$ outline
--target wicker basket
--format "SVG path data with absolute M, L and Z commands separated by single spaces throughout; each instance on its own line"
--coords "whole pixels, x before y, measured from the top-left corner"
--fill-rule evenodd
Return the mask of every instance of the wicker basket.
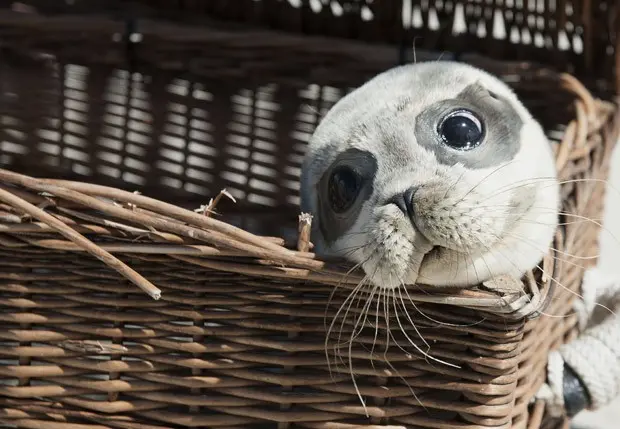
M 501 293 L 487 284 L 465 291 L 436 292 L 412 287 L 404 310 L 387 315 L 371 311 L 366 329 L 357 331 L 364 304 L 347 300 L 360 275 L 337 261 L 321 261 L 308 251 L 307 224 L 298 219 L 298 175 L 305 142 L 323 113 L 347 91 L 402 60 L 401 35 L 385 34 L 385 44 L 298 34 L 211 20 L 199 14 L 200 1 L 175 2 L 193 10 L 184 20 L 162 19 L 170 10 L 151 8 L 147 14 L 138 2 L 81 1 L 72 6 L 45 5 L 48 15 L 37 14 L 32 5 L 0 11 L 0 118 L 0 268 L 0 423 L 9 427 L 53 429 L 298 427 L 324 429 L 408 427 L 446 429 L 555 428 L 567 423 L 547 416 L 544 403 L 531 400 L 546 377 L 546 354 L 576 335 L 571 306 L 589 256 L 597 253 L 598 222 L 577 222 L 568 214 L 558 230 L 553 252 L 520 282 L 506 278 Z M 474 54 L 459 57 L 506 79 L 544 125 L 556 151 L 566 213 L 585 218 L 600 219 L 608 157 L 618 135 L 618 108 L 590 94 L 608 94 L 609 88 L 595 79 L 580 79 L 533 62 L 490 60 Z M 263 23 L 271 6 L 283 16 L 284 1 L 243 2 L 254 14 L 226 16 Z M 209 12 L 222 17 L 225 2 L 215 2 Z M 437 54 L 419 50 L 418 59 L 435 59 Z M 419 348 L 452 367 L 424 357 Z M 224 187 L 237 201 L 221 198 Z M 360 28 L 332 36 L 355 36 Z

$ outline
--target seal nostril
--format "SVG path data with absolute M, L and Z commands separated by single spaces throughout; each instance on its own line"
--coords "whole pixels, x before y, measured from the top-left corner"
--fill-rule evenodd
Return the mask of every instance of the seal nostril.
M 394 204 L 405 214 L 410 218 L 414 215 L 413 208 L 413 197 L 417 189 L 416 187 L 412 187 L 407 190 L 403 193 L 393 197 L 390 202 Z
M 389 203 L 395 204 L 404 214 L 408 215 L 409 208 L 408 207 L 405 199 L 404 194 L 402 194 L 392 198 Z
M 412 219 L 413 219 L 414 212 L 413 207 L 413 198 L 415 193 L 417 189 L 416 187 L 412 187 L 407 190 L 404 194 L 404 199 L 406 203 L 407 211 L 408 216 Z

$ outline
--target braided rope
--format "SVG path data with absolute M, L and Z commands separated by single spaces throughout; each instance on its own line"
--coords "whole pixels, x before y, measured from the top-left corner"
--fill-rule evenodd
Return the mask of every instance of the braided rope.
M 575 393 L 566 391 L 565 370 L 567 365 L 575 374 L 589 397 L 589 408 L 593 410 L 604 407 L 620 396 L 620 316 L 614 312 L 620 307 L 620 277 L 599 268 L 592 268 L 585 273 L 583 284 L 583 298 L 575 303 L 582 332 L 575 340 L 561 346 L 559 350 L 550 353 L 547 366 L 547 382 L 537 394 L 537 398 L 547 402 L 550 412 L 557 415 L 567 407 L 567 397 Z M 610 314 L 599 323 L 592 323 L 595 308 L 603 303 L 607 304 Z

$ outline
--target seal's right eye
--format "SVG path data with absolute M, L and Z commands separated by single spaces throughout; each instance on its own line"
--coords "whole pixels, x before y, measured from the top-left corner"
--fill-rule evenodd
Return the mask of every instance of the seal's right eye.
M 328 190 L 328 197 L 331 208 L 336 213 L 342 213 L 351 208 L 360 192 L 362 185 L 362 180 L 359 174 L 349 167 L 345 166 L 339 166 L 334 169 L 329 179 Z

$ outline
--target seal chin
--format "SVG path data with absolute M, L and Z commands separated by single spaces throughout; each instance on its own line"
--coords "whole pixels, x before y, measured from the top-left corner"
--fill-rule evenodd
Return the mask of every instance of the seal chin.
M 389 290 L 396 289 L 405 284 L 414 284 L 418 277 L 418 273 L 424 257 L 424 255 L 416 252 L 410 258 L 406 264 L 396 264 L 392 261 L 385 260 L 379 261 L 369 261 L 363 264 L 363 268 L 367 275 L 368 280 L 372 285 L 385 290 Z
M 365 266 L 370 264 L 365 264 L 364 269 L 368 273 L 368 281 L 374 286 L 386 290 L 391 290 L 399 288 L 404 281 L 397 273 L 385 266 L 385 264 L 381 264 L 378 266 Z
M 440 246 L 424 247 L 424 251 L 411 251 L 406 254 L 400 253 L 398 258 L 393 259 L 384 254 L 384 258 L 372 257 L 361 265 L 366 275 L 366 279 L 371 285 L 384 290 L 393 290 L 405 285 L 421 284 L 440 287 L 465 287 L 482 282 L 493 276 L 492 272 L 488 271 L 489 266 L 486 264 L 470 273 L 465 268 L 470 262 L 477 260 L 475 256 L 456 251 Z

